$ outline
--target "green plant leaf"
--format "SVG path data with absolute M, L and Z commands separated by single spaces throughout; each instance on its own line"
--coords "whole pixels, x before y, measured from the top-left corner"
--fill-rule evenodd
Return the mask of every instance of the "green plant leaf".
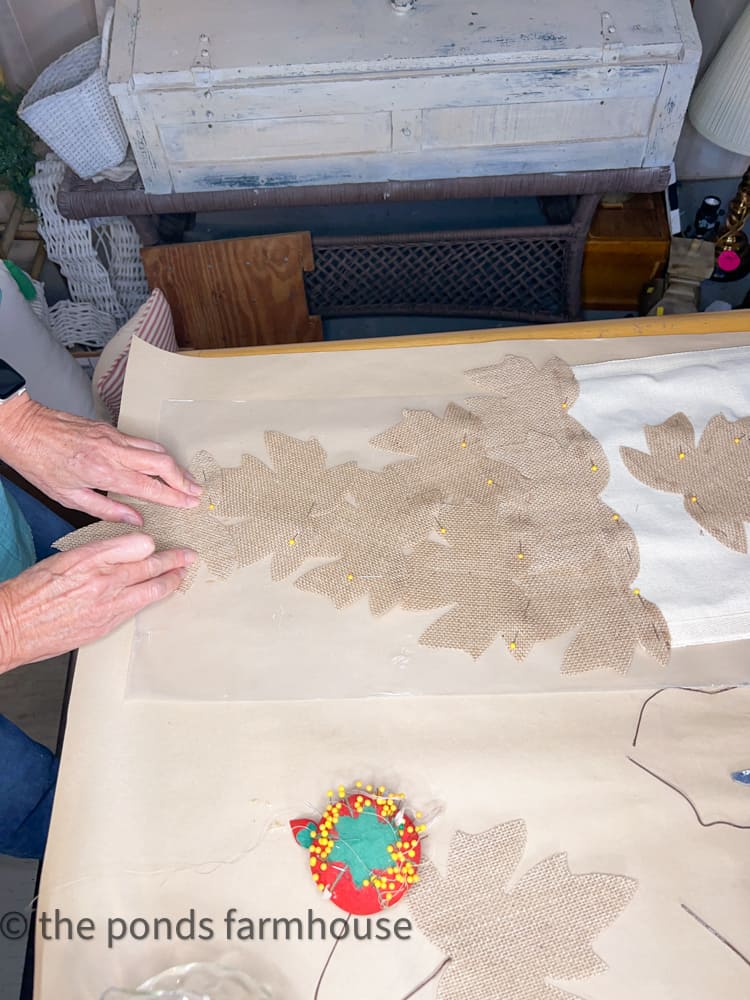
M 33 133 L 18 117 L 17 113 L 22 97 L 22 93 L 14 93 L 0 83 L 0 186 L 9 190 L 20 197 L 26 205 L 33 205 L 33 196 L 28 179 L 33 175 L 37 158 L 33 146 L 35 141 Z

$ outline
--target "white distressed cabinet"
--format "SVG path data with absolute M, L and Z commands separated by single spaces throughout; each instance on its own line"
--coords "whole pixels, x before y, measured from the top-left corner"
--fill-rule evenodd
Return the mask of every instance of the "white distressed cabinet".
M 147 192 L 154 193 L 443 178 L 657 166 L 671 162 L 697 70 L 701 47 L 687 0 L 417 0 L 409 11 L 395 10 L 398 0 L 117 0 L 108 78 L 123 117 Z

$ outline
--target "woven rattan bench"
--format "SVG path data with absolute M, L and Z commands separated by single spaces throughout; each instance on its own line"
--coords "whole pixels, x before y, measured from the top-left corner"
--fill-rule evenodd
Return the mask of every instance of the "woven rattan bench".
M 316 269 L 305 277 L 310 312 L 324 317 L 391 314 L 477 316 L 524 322 L 569 321 L 580 314 L 580 280 L 583 251 L 593 213 L 602 194 L 612 191 L 641 192 L 663 191 L 668 183 L 668 168 L 633 169 L 543 174 L 513 175 L 412 182 L 228 189 L 193 193 L 147 194 L 137 174 L 124 182 L 86 182 L 67 172 L 57 199 L 61 214 L 76 219 L 125 215 L 133 221 L 145 246 L 179 239 L 179 226 L 165 229 L 164 221 L 173 222 L 176 215 L 318 205 L 335 206 L 385 202 L 416 202 L 508 197 L 577 198 L 576 207 L 565 223 L 500 229 L 496 228 L 313 238 Z

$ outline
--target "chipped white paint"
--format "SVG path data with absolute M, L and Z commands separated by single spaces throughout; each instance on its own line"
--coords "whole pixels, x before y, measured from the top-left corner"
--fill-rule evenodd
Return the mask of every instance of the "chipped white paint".
M 518 172 L 661 165 L 671 161 L 697 68 L 700 48 L 688 0 L 579 0 L 565 5 L 556 0 L 417 0 L 412 10 L 395 11 L 388 0 L 234 0 L 210 6 L 195 0 L 118 0 L 110 67 L 110 86 L 120 105 L 149 192 L 485 175 Z

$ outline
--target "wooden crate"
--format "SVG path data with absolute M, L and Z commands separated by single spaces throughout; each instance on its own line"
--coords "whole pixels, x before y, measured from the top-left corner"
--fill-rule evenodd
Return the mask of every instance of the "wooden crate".
M 665 273 L 668 263 L 671 237 L 663 194 L 644 194 L 634 196 L 619 203 L 603 203 L 595 214 L 585 247 L 582 277 L 582 300 L 584 309 L 621 310 L 637 310 L 644 285 Z
M 148 193 L 160 193 L 398 181 L 657 166 L 671 163 L 698 66 L 700 44 L 688 0 L 611 0 L 604 10 L 599 0 L 535 0 L 531 3 L 465 0 L 417 0 L 412 11 L 398 14 L 387 0 L 234 0 L 208 5 L 197 0 L 117 0 L 109 76 Z

